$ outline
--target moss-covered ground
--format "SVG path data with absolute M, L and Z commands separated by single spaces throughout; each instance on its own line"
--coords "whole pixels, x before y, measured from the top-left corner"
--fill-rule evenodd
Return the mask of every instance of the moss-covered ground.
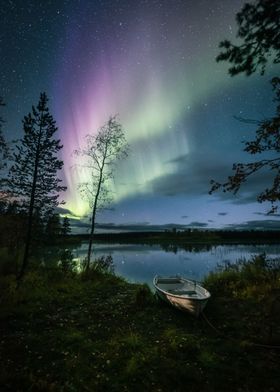
M 271 268 L 253 261 L 250 271 L 231 267 L 210 276 L 205 283 L 211 292 L 212 297 L 205 310 L 206 319 L 218 330 L 213 329 L 203 316 L 197 319 L 186 313 L 182 313 L 157 300 L 147 287 L 129 283 L 112 275 L 92 271 L 86 276 L 58 271 L 30 271 L 17 290 L 14 275 L 1 276 L 0 351 L 0 391 L 163 391 L 247 391 L 279 391 L 280 379 L 280 347 L 279 315 L 279 268 Z

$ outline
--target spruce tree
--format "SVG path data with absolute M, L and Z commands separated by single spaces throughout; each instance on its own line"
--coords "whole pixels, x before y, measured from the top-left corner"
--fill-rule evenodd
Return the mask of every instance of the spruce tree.
M 70 222 L 68 217 L 64 217 L 62 225 L 62 235 L 66 236 L 70 234 L 71 233 L 71 229 Z
M 13 157 L 14 163 L 9 171 L 8 180 L 9 189 L 13 197 L 20 203 L 22 208 L 27 214 L 26 236 L 24 253 L 21 268 L 18 277 L 18 281 L 22 278 L 27 267 L 32 236 L 32 230 L 34 215 L 35 211 L 39 211 L 42 217 L 46 217 L 50 215 L 56 206 L 60 204 L 59 199 L 59 193 L 67 188 L 61 185 L 61 180 L 57 177 L 57 172 L 63 168 L 63 161 L 59 160 L 57 155 L 63 146 L 60 144 L 60 140 L 54 138 L 57 128 L 54 120 L 50 113 L 47 105 L 48 101 L 46 94 L 42 92 L 37 107 L 32 106 L 32 112 L 25 116 L 23 122 L 24 135 L 17 146 Z

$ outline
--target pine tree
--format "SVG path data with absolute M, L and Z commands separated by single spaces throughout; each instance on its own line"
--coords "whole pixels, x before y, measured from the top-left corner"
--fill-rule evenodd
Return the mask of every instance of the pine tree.
M 41 93 L 37 107 L 32 107 L 32 112 L 25 116 L 23 122 L 24 135 L 17 146 L 13 157 L 14 163 L 9 171 L 8 180 L 9 189 L 14 198 L 20 203 L 24 211 L 26 211 L 28 217 L 27 221 L 25 246 L 23 258 L 18 280 L 22 279 L 28 264 L 28 260 L 32 235 L 32 226 L 35 211 L 39 212 L 41 217 L 45 217 L 51 214 L 54 209 L 59 204 L 59 192 L 63 191 L 67 188 L 61 185 L 61 181 L 57 176 L 57 172 L 63 168 L 63 161 L 59 160 L 57 155 L 63 146 L 60 144 L 60 140 L 54 138 L 57 128 L 47 106 L 48 99 L 45 93 Z

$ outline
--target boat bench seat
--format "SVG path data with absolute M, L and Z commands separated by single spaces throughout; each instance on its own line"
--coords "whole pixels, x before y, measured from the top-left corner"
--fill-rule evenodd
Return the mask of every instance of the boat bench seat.
M 179 295 L 187 295 L 192 296 L 197 295 L 197 292 L 193 290 L 187 290 L 173 289 L 169 289 L 168 292 L 172 294 Z
M 157 281 L 157 283 L 162 284 L 178 284 L 182 283 L 180 278 L 177 279 L 173 278 L 167 279 L 169 278 L 158 278 Z

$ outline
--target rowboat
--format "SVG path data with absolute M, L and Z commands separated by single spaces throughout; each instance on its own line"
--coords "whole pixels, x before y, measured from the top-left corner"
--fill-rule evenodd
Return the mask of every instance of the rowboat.
M 207 302 L 211 295 L 208 291 L 195 281 L 193 280 L 185 279 L 181 277 L 165 277 L 155 276 L 153 280 L 153 284 L 156 290 L 157 295 L 162 299 L 167 302 L 179 309 L 185 311 L 189 312 L 197 317 L 202 312 L 207 303 Z

